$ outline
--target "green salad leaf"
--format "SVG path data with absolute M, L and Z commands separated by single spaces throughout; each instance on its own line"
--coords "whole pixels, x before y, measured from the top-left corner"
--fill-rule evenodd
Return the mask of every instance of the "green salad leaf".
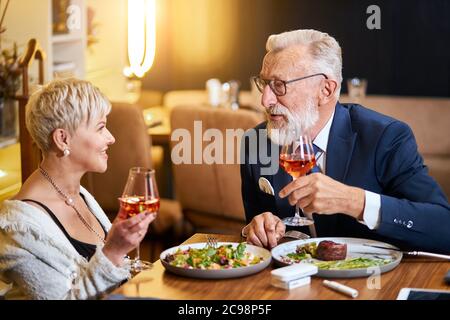
M 241 243 L 237 246 L 234 257 L 236 259 L 241 259 L 244 255 L 244 254 L 246 247 L 245 243 Z

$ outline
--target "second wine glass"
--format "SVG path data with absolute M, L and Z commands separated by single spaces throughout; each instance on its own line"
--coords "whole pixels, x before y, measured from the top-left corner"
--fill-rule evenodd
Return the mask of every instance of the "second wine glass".
M 128 219 L 138 214 L 142 214 L 146 212 L 155 213 L 159 212 L 160 200 L 158 190 L 155 178 L 155 171 L 145 168 L 139 167 L 135 167 L 130 169 L 128 178 L 122 195 L 119 199 L 121 208 Z M 140 252 L 139 245 L 136 249 L 136 255 L 131 264 L 132 272 L 136 273 L 152 267 L 151 262 L 140 260 Z
M 308 134 L 299 132 L 296 130 L 292 130 L 287 133 L 284 139 L 279 158 L 280 165 L 294 180 L 309 173 L 316 165 L 315 155 L 311 139 Z M 290 226 L 308 226 L 314 224 L 314 220 L 300 215 L 300 209 L 297 202 L 295 209 L 295 216 L 286 218 L 283 219 L 284 224 Z

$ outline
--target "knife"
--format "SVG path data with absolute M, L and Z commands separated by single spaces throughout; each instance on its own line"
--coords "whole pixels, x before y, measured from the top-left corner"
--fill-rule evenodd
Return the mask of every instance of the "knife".
M 413 256 L 428 257 L 442 259 L 450 261 L 450 255 L 439 254 L 427 252 L 419 251 L 403 251 L 397 248 L 380 246 L 376 245 L 367 244 L 363 244 L 364 246 L 382 249 L 396 251 L 402 252 L 403 254 Z

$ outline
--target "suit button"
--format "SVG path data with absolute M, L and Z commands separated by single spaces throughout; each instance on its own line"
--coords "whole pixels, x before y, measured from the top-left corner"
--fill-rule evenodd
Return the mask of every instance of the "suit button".
M 398 222 L 398 220 L 396 218 L 392 221 L 395 221 L 393 222 L 397 224 Z
M 410 228 L 408 229 L 412 228 L 413 224 L 414 223 L 410 220 L 409 222 L 408 220 L 407 227 L 408 228 Z

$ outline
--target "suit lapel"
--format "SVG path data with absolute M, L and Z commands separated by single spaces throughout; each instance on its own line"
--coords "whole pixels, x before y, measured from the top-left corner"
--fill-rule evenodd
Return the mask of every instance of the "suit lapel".
M 326 175 L 343 183 L 347 175 L 357 135 L 352 129 L 350 115 L 348 109 L 343 106 L 339 103 L 336 104 L 335 115 L 331 126 L 327 148 L 326 165 Z
M 356 140 L 357 134 L 353 132 L 352 128 L 350 115 L 348 109 L 343 106 L 338 102 L 335 109 L 335 113 L 329 136 L 327 148 L 326 161 L 326 175 L 335 180 L 341 182 L 345 181 L 351 160 L 354 147 Z M 321 215 L 315 214 L 314 217 L 316 229 L 319 236 L 335 236 L 339 234 L 339 214 L 329 215 Z

